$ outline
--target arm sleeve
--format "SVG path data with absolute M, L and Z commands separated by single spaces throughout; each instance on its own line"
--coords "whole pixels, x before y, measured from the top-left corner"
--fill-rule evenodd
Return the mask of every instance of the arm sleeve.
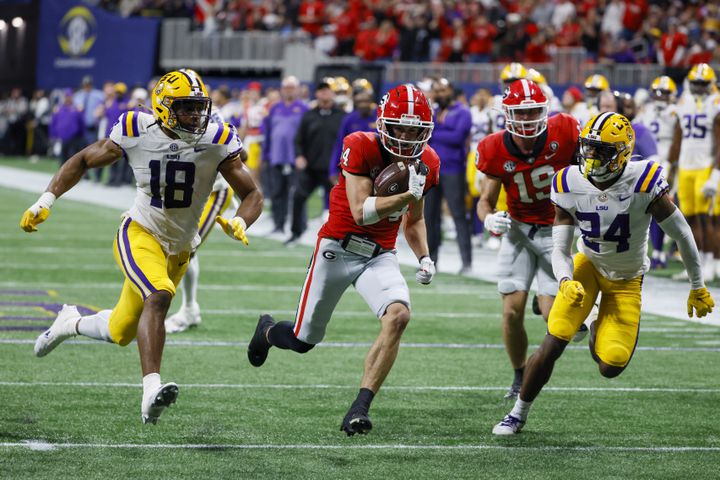
M 672 239 L 676 241 L 684 264 L 686 268 L 692 289 L 696 289 L 704 287 L 704 283 L 702 275 L 701 260 L 691 229 L 682 213 L 676 208 L 674 212 L 664 220 L 658 224 Z
M 553 270 L 555 277 L 559 283 L 564 279 L 572 279 L 574 267 L 571 252 L 573 238 L 575 227 L 572 225 L 555 225 L 552 229 L 552 234 L 554 247 L 551 256 Z

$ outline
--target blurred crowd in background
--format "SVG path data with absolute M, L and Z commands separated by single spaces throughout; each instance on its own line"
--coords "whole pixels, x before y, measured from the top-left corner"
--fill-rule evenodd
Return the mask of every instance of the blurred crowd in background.
M 328 0 L 96 0 L 100 6 L 124 15 L 137 15 L 191 18 L 194 24 L 209 35 L 235 31 L 274 31 L 311 38 L 317 48 L 331 55 L 356 56 L 366 61 L 502 62 L 515 61 L 538 63 L 548 61 L 555 47 L 584 47 L 589 61 L 608 63 L 657 63 L 674 67 L 684 67 L 699 63 L 720 63 L 720 5 L 717 1 L 621 0 L 485 0 L 466 1 L 446 0 Z
M 253 170 L 271 206 L 276 235 L 288 238 L 289 244 L 297 241 L 307 227 L 306 203 L 312 194 L 322 190 L 326 194 L 337 179 L 343 137 L 355 131 L 375 131 L 377 93 L 366 79 L 349 80 L 342 77 L 325 77 L 312 90 L 292 76 L 283 78 L 281 86 L 264 88 L 259 82 L 251 82 L 235 90 L 221 84 L 210 91 L 214 120 L 233 124 L 249 155 L 248 166 Z M 18 89 L 0 103 L 0 154 L 56 157 L 61 164 L 81 148 L 107 135 L 120 114 L 129 110 L 148 111 L 149 95 L 155 80 L 145 86 L 108 82 L 97 86 L 91 77 L 85 77 L 77 88 L 47 92 L 39 90 L 26 99 Z M 473 213 L 480 194 L 480 175 L 474 167 L 474 154 L 478 141 L 503 127 L 505 121 L 500 108 L 501 95 L 492 95 L 488 89 L 479 89 L 469 96 L 443 78 L 424 78 L 417 83 L 435 104 L 436 125 L 430 144 L 442 157 L 441 182 L 455 182 L 467 195 L 437 200 L 437 205 L 443 204 L 447 214 L 437 224 L 445 233 L 436 232 L 436 244 L 431 246 L 435 260 L 442 238 L 458 237 L 464 268 L 471 268 L 471 243 L 483 243 L 482 226 Z M 549 99 L 550 111 L 571 113 L 583 124 L 600 111 L 621 111 L 632 120 L 636 113 L 650 107 L 653 101 L 646 89 L 639 89 L 635 95 L 612 91 L 607 79 L 598 74 L 588 77 L 583 88 L 572 86 L 557 96 L 537 71 L 512 62 L 503 69 L 499 81 L 500 89 L 519 78 L 529 78 L 539 83 Z M 113 186 L 135 183 L 126 160 L 94 172 L 93 180 Z M 635 150 L 637 158 L 656 158 L 659 151 L 650 134 L 646 151 Z M 490 237 L 490 248 L 497 248 L 497 239 Z

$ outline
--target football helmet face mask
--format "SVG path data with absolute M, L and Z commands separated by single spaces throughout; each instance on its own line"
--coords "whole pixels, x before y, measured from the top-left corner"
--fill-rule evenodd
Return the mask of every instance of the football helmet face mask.
M 677 86 L 673 79 L 667 76 L 662 76 L 656 78 L 652 83 L 650 89 L 652 99 L 657 102 L 668 104 L 674 101 L 677 93 Z
M 158 123 L 174 133 L 182 140 L 188 143 L 192 143 L 198 140 L 205 132 L 210 119 L 211 103 L 207 90 L 199 75 L 192 70 L 182 69 L 165 74 L 156 84 L 152 92 L 152 105 L 153 113 Z
M 391 90 L 383 96 L 377 110 L 377 129 L 383 147 L 392 154 L 403 159 L 416 159 L 421 155 L 431 136 L 434 127 L 432 109 L 428 100 L 421 90 L 410 84 L 405 84 Z
M 503 95 L 502 108 L 505 119 L 505 129 L 512 134 L 522 138 L 535 138 L 539 136 L 547 129 L 548 115 L 548 101 L 540 86 L 530 80 L 522 79 L 514 82 L 506 89 Z
M 630 159 L 634 148 L 635 138 L 634 131 L 629 121 L 624 116 L 614 112 L 605 112 L 595 116 L 589 121 L 580 134 L 579 145 L 580 168 L 586 178 L 599 182 L 606 182 L 614 179 L 619 176 Z
M 712 85 L 716 80 L 716 75 L 713 69 L 708 65 L 704 63 L 700 63 L 693 66 L 687 77 L 691 94 L 698 96 L 704 96 L 709 95 L 712 91 Z

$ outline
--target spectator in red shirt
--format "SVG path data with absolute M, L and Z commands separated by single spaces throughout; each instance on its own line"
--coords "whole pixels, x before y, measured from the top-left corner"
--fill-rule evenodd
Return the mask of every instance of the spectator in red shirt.
M 540 31 L 535 35 L 531 37 L 531 41 L 526 45 L 524 62 L 531 63 L 541 63 L 550 62 L 551 60 L 550 56 L 547 50 L 548 47 L 545 32 Z
M 663 34 L 660 40 L 659 59 L 659 63 L 671 67 L 682 67 L 684 64 L 685 51 L 688 44 L 688 40 L 687 35 L 677 29 L 677 19 L 671 18 L 668 22 L 668 32 Z
M 629 41 L 634 37 L 635 33 L 639 31 L 648 12 L 648 5 L 646 0 L 624 0 L 624 12 L 622 21 L 623 29 L 623 35 L 624 39 Z
M 382 21 L 375 35 L 374 44 L 376 51 L 376 60 L 383 61 L 391 61 L 398 43 L 398 34 L 391 20 L 387 19 Z
M 325 19 L 324 5 L 322 1 L 304 0 L 299 7 L 299 15 L 298 20 L 302 29 L 314 37 L 316 37 L 322 33 L 323 26 Z
M 370 62 L 376 60 L 377 53 L 374 44 L 378 32 L 375 18 L 371 16 L 360 26 L 360 30 L 355 41 L 354 51 L 354 55 L 358 57 L 362 60 Z
M 467 51 L 469 55 L 469 60 L 473 62 L 481 62 L 485 63 L 491 61 L 492 48 L 493 42 L 498 33 L 496 27 L 488 22 L 488 20 L 483 14 L 475 18 L 467 32 L 468 42 Z
M 573 16 L 565 21 L 555 37 L 555 45 L 562 47 L 580 46 L 581 28 L 576 18 Z

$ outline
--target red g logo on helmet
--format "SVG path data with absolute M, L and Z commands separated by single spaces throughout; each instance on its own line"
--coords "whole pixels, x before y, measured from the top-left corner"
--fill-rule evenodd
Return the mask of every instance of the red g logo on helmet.
M 502 109 L 506 119 L 505 128 L 514 135 L 524 138 L 534 138 L 539 136 L 547 129 L 548 113 L 548 101 L 541 88 L 531 80 L 521 79 L 515 81 L 505 90 L 502 103 Z
M 428 100 L 422 91 L 410 84 L 405 84 L 392 89 L 383 96 L 377 109 L 377 130 L 380 135 L 382 145 L 389 152 L 401 158 L 415 159 L 421 155 L 425 146 L 430 139 L 434 125 L 432 120 L 433 112 Z

